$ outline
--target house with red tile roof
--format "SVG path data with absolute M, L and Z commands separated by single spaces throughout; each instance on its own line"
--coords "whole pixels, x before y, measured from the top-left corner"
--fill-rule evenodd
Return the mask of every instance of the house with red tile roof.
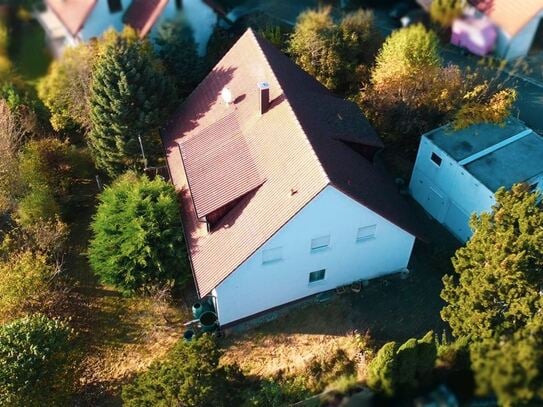
M 225 326 L 288 303 L 356 281 L 370 279 L 406 269 L 419 228 L 407 203 L 394 184 L 373 162 L 374 154 L 382 148 L 382 142 L 355 104 L 335 96 L 269 43 L 249 29 L 230 50 L 169 120 L 162 133 L 171 179 L 179 195 L 183 224 L 194 277 L 199 297 L 212 297 L 221 325 Z
M 74 45 L 102 35 L 109 27 L 120 31 L 125 24 L 133 27 L 142 37 L 147 35 L 157 24 L 165 19 L 174 17 L 182 3 L 176 0 L 44 0 L 45 10 L 35 14 L 46 32 L 49 42 L 56 54 L 60 53 L 65 46 Z

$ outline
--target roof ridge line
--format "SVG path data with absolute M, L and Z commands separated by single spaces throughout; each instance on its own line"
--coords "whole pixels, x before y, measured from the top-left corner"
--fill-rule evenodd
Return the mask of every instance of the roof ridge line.
M 270 64 L 266 55 L 262 49 L 260 45 L 259 39 L 251 28 L 247 29 L 251 33 L 252 37 L 256 44 L 258 49 L 264 58 L 263 58 L 266 64 L 270 70 L 285 97 L 285 100 L 291 113 L 294 118 L 296 123 L 301 131 L 304 135 L 305 141 L 308 145 L 312 154 L 318 163 L 322 174 L 326 180 L 328 185 L 330 185 L 331 181 L 328 175 L 325 170 L 323 165 L 320 159 L 316 153 L 303 128 L 295 112 L 290 103 L 284 88 L 282 87 L 280 82 L 277 77 L 274 70 Z M 297 65 L 295 65 L 300 69 L 303 69 Z M 294 60 L 291 62 L 295 64 Z M 279 49 L 278 52 L 282 52 Z

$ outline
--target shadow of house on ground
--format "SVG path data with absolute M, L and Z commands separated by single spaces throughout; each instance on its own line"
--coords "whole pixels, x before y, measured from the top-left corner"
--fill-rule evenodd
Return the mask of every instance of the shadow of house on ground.
M 412 337 L 420 337 L 430 330 L 440 334 L 448 326 L 441 320 L 440 313 L 444 303 L 440 296 L 443 275 L 452 272 L 452 265 L 450 260 L 459 244 L 442 226 L 429 219 L 418 205 L 413 205 L 414 213 L 420 221 L 427 232 L 428 243 L 416 242 L 410 266 L 411 273 L 403 280 L 398 274 L 373 280 L 357 294 L 348 290 L 342 295 L 333 294 L 331 300 L 323 303 L 312 302 L 293 309 L 286 315 L 242 334 L 234 334 L 234 340 L 253 335 L 252 331 L 265 335 L 306 334 L 343 336 L 355 331 L 362 333 L 368 332 L 377 345 L 393 340 L 402 342 Z

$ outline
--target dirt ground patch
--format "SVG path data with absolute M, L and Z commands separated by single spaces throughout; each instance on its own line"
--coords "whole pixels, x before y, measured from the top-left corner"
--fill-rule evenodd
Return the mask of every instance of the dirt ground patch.
M 71 290 L 67 293 L 68 299 L 61 314 L 71 318 L 71 324 L 77 332 L 76 346 L 80 361 L 77 376 L 75 405 L 84 406 L 113 406 L 120 405 L 120 387 L 138 373 L 144 370 L 154 361 L 163 357 L 182 336 L 184 330 L 183 323 L 190 318 L 190 307 L 194 290 L 189 286 L 186 295 L 173 304 L 149 298 L 133 297 L 124 297 L 115 289 L 101 285 L 88 265 L 86 254 L 87 246 L 90 236 L 89 224 L 95 210 L 97 189 L 93 182 L 89 181 L 78 186 L 76 193 L 78 200 L 74 214 L 70 220 L 72 232 L 70 242 L 71 250 L 65 264 L 67 277 L 72 281 Z
M 404 280 L 397 275 L 374 280 L 358 294 L 350 292 L 332 297 L 330 301 L 318 304 L 313 303 L 294 310 L 286 316 L 241 334 L 236 334 L 224 340 L 225 351 L 224 362 L 237 362 L 247 374 L 271 377 L 282 372 L 294 374 L 301 371 L 313 357 L 341 348 L 352 358 L 357 358 L 359 374 L 363 374 L 365 367 L 365 356 L 389 341 L 402 342 L 412 337 L 420 337 L 430 330 L 439 334 L 447 327 L 439 317 L 443 302 L 439 295 L 442 288 L 442 276 L 452 270 L 450 259 L 459 244 L 438 225 L 420 212 L 422 223 L 426 226 L 428 243 L 417 242 L 410 267 L 411 273 Z M 363 348 L 371 352 L 364 355 Z

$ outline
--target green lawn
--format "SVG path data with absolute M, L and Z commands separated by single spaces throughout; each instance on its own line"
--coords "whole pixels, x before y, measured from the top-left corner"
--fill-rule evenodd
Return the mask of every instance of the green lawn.
M 10 42 L 11 43 L 10 54 L 13 64 L 19 74 L 29 83 L 35 85 L 40 78 L 46 74 L 52 58 L 46 45 L 45 34 L 39 23 L 33 20 L 28 22 L 22 22 L 12 30 Z

